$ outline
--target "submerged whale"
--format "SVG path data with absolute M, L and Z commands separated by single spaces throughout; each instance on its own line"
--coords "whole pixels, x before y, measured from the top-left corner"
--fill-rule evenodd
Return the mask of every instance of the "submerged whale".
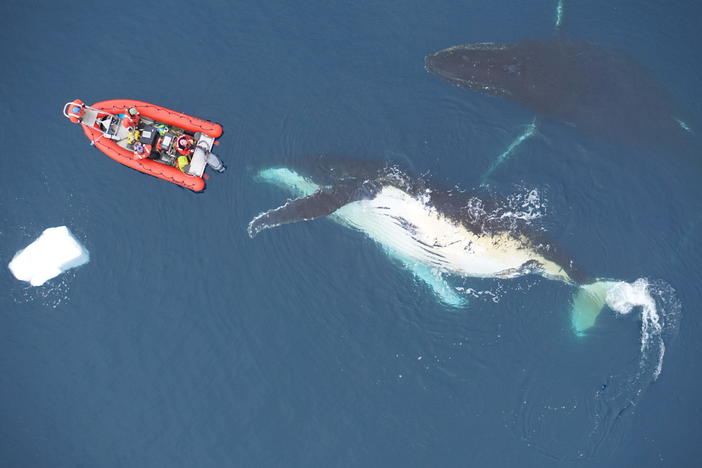
M 548 279 L 561 281 L 577 288 L 572 302 L 571 319 L 574 331 L 579 334 L 591 327 L 608 300 L 608 294 L 628 283 L 593 278 L 582 270 L 540 231 L 504 216 L 492 216 L 495 207 L 501 203 L 500 199 L 433 189 L 420 179 L 413 179 L 395 167 L 362 163 L 340 164 L 325 158 L 303 169 L 283 165 L 268 167 L 257 172 L 257 180 L 283 188 L 293 197 L 281 206 L 259 214 L 248 224 L 248 233 L 252 238 L 263 230 L 290 223 L 328 217 L 340 224 L 360 231 L 375 241 L 392 257 L 398 260 L 429 286 L 444 303 L 454 306 L 464 306 L 465 298 L 447 282 L 447 276 L 487 278 L 513 278 L 529 274 L 537 274 Z M 466 203 L 466 197 L 470 197 L 471 203 Z
M 510 98 L 540 116 L 563 122 L 587 134 L 644 150 L 663 151 L 692 149 L 692 132 L 674 104 L 673 99 L 649 70 L 625 54 L 585 42 L 554 37 L 550 38 L 524 40 L 516 43 L 476 43 L 451 47 L 427 56 L 424 63 L 428 71 L 460 87 L 485 94 Z

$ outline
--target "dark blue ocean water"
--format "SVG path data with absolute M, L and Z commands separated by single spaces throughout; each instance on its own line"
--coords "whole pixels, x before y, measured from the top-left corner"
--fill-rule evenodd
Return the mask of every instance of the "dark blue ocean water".
M 532 113 L 509 102 L 457 89 L 424 71 L 424 55 L 455 44 L 484 41 L 510 41 L 553 34 L 556 1 L 380 2 L 26 2 L 1 3 L 0 135 L 5 146 L 0 164 L 0 259 L 5 264 L 47 227 L 67 224 L 91 253 L 91 262 L 34 289 L 14 279 L 5 267 L 0 275 L 0 466 L 31 467 L 415 466 L 419 467 L 700 466 L 702 455 L 700 276 L 702 208 L 699 159 L 647 154 L 581 135 L 560 124 L 546 122 L 494 172 L 489 189 L 512 198 L 536 189 L 540 225 L 584 266 L 599 276 L 628 280 L 644 277 L 669 283 L 682 307 L 678 332 L 667 335 L 662 374 L 656 381 L 639 374 L 640 322 L 605 311 L 589 336 L 576 338 L 569 328 L 570 287 L 534 277 L 508 281 L 466 279 L 463 286 L 481 292 L 464 310 L 449 309 L 363 235 L 324 220 L 288 226 L 249 239 L 245 227 L 253 215 L 282 203 L 284 194 L 251 178 L 260 163 L 324 153 L 393 161 L 444 186 L 475 187 L 495 159 L 533 119 Z M 226 131 L 218 150 L 229 171 L 213 175 L 205 193 L 195 194 L 120 166 L 89 145 L 81 130 L 60 115 L 62 104 L 76 97 L 89 103 L 116 98 L 141 99 L 222 123 Z M 699 11 L 692 1 L 564 1 L 563 34 L 623 50 L 651 68 L 696 122 L 702 122 Z

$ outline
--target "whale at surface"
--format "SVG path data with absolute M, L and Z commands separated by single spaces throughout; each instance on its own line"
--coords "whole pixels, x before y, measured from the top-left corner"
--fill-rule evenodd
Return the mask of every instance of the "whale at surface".
M 430 188 L 421 179 L 413 179 L 394 167 L 361 168 L 357 171 L 347 164 L 340 168 L 325 158 L 317 167 L 302 169 L 284 166 L 272 166 L 258 172 L 257 180 L 283 188 L 292 197 L 279 207 L 263 212 L 252 219 L 247 229 L 252 238 L 264 230 L 289 223 L 327 217 L 344 226 L 358 230 L 379 244 L 387 254 L 398 260 L 429 286 L 443 302 L 452 306 L 463 306 L 466 300 L 446 279 L 451 276 L 486 278 L 513 278 L 528 274 L 536 274 L 574 286 L 577 290 L 572 303 L 572 326 L 577 334 L 590 328 L 607 301 L 607 295 L 618 282 L 594 279 L 581 269 L 541 232 L 502 216 L 493 216 L 490 206 L 500 202 L 490 198 L 476 199 L 481 209 L 475 209 L 476 204 L 466 205 L 459 195 Z
M 540 39 L 529 39 L 514 43 L 476 43 L 451 47 L 427 56 L 425 60 L 426 70 L 457 86 L 484 94 L 508 98 L 524 106 L 539 116 L 560 121 L 579 130 L 583 133 L 640 149 L 658 152 L 693 150 L 693 134 L 670 95 L 648 69 L 626 54 L 586 42 L 553 37 Z

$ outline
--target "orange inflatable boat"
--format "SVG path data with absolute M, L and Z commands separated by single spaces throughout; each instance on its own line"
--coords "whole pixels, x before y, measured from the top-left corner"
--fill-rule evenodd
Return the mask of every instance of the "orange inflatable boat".
M 204 190 L 207 166 L 220 173 L 225 169 L 223 165 L 212 149 L 223 132 L 221 125 L 174 111 L 163 107 L 139 101 L 122 99 L 104 101 L 89 106 L 77 99 L 64 105 L 63 114 L 72 122 L 81 125 L 85 134 L 91 143 L 111 158 L 124 165 L 197 192 Z

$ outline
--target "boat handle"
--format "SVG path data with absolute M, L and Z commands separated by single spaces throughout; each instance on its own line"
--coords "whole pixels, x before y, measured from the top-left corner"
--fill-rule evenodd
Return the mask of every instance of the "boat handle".
M 73 102 L 69 102 L 65 104 L 63 110 L 63 114 L 66 118 L 70 118 L 69 117 L 67 110 L 68 108 L 71 104 L 75 104 Z

